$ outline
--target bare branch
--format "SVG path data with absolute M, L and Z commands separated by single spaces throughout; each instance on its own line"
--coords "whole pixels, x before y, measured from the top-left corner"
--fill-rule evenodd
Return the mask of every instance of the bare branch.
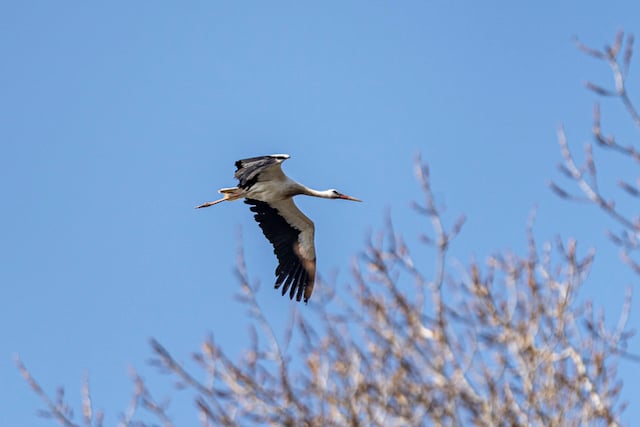
M 55 402 L 47 395 L 26 367 L 18 355 L 14 355 L 14 360 L 20 373 L 34 392 L 42 401 L 48 410 L 41 412 L 41 416 L 55 418 L 62 426 L 69 427 L 78 427 L 80 426 L 72 421 L 72 413 L 68 406 L 63 402 L 64 391 L 59 388 L 58 397 Z

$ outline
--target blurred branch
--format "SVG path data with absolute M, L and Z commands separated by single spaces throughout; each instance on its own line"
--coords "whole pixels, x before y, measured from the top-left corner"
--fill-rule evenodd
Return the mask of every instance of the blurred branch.
M 69 406 L 64 401 L 64 390 L 61 388 L 57 390 L 55 400 L 51 399 L 45 392 L 26 367 L 18 355 L 14 355 L 14 360 L 20 373 L 33 391 L 43 402 L 47 409 L 39 412 L 38 414 L 44 418 L 52 418 L 59 422 L 60 425 L 67 427 L 81 427 L 72 421 L 73 413 Z
M 589 81 L 585 83 L 586 87 L 601 96 L 611 96 L 620 98 L 636 126 L 640 126 L 640 116 L 628 94 L 626 83 L 633 53 L 634 36 L 632 34 L 628 35 L 625 42 L 624 34 L 622 31 L 617 34 L 613 46 L 606 46 L 601 50 L 588 47 L 576 39 L 577 48 L 591 56 L 608 64 L 611 69 L 614 81 L 614 90 L 608 90 Z
M 558 135 L 563 161 L 560 170 L 566 177 L 575 182 L 584 197 L 575 196 L 554 182 L 550 183 L 551 190 L 561 198 L 574 201 L 586 201 L 596 205 L 624 230 L 618 233 L 609 231 L 610 240 L 621 249 L 621 258 L 636 274 L 640 274 L 640 265 L 631 255 L 640 249 L 638 237 L 640 230 L 640 218 L 636 212 L 624 212 L 616 202 L 616 197 L 606 195 L 600 189 L 592 147 L 589 143 L 585 148 L 585 162 L 582 166 L 577 165 L 571 152 L 564 129 L 560 128 Z M 627 82 L 633 51 L 634 36 L 630 35 L 626 36 L 619 31 L 612 46 L 606 46 L 602 49 L 594 49 L 577 41 L 577 47 L 586 54 L 606 63 L 611 70 L 614 83 L 614 89 L 606 89 L 588 80 L 586 87 L 600 97 L 611 97 L 619 99 L 636 127 L 640 127 L 640 117 L 627 89 Z M 640 162 L 640 151 L 632 145 L 621 145 L 613 135 L 606 136 L 602 130 L 600 103 L 596 103 L 594 108 L 592 132 L 598 147 L 614 151 L 631 160 L 636 164 Z M 615 183 L 622 191 L 624 196 L 636 199 L 640 198 L 640 180 L 634 184 L 620 178 Z

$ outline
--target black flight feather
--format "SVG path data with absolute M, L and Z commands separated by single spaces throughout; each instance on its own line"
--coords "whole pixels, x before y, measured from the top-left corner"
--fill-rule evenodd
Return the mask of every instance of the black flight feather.
M 279 211 L 265 202 L 253 199 L 245 199 L 245 203 L 251 206 L 250 210 L 255 213 L 254 217 L 266 237 L 272 245 L 279 264 L 275 271 L 276 279 L 275 288 L 283 287 L 282 295 L 286 294 L 288 290 L 290 299 L 296 298 L 297 302 L 301 300 L 310 280 L 310 274 L 305 268 L 305 261 L 300 259 L 295 249 L 298 244 L 299 230 L 291 225 L 280 215 Z M 308 298 L 304 298 L 306 303 Z

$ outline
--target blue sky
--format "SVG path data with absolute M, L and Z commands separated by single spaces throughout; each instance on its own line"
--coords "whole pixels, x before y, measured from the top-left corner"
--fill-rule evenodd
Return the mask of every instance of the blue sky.
M 63 384 L 71 401 L 77 402 L 82 374 L 89 371 L 96 405 L 106 411 L 109 426 L 126 406 L 132 387 L 126 371 L 132 365 L 153 383 L 166 384 L 147 366 L 149 337 L 155 337 L 185 360 L 210 331 L 231 351 L 239 352 L 248 343 L 246 312 L 233 298 L 238 286 L 233 271 L 240 228 L 251 276 L 263 284 L 259 297 L 267 315 L 280 323 L 290 303 L 270 289 L 276 260 L 246 206 L 239 202 L 196 212 L 192 206 L 217 197 L 215 189 L 232 185 L 235 159 L 283 151 L 293 156 L 283 167 L 290 176 L 314 188 L 335 188 L 366 201 L 358 204 L 320 200 L 299 200 L 299 206 L 315 221 L 319 273 L 340 285 L 350 282 L 349 265 L 362 249 L 368 232 L 379 229 L 389 208 L 399 231 L 412 235 L 429 226 L 408 207 L 420 195 L 413 176 L 413 159 L 418 152 L 430 164 L 437 200 L 447 206 L 447 221 L 464 212 L 469 219 L 452 253 L 462 264 L 507 249 L 524 253 L 526 220 L 534 204 L 539 208 L 536 232 L 539 241 L 575 236 L 584 250 L 597 247 L 596 264 L 582 296 L 597 300 L 614 322 L 626 286 L 639 283 L 619 262 L 617 252 L 604 237 L 609 224 L 596 209 L 559 201 L 546 187 L 547 180 L 558 178 L 557 126 L 563 122 L 573 146 L 578 150 L 589 139 L 594 98 L 581 84 L 587 79 L 610 83 L 608 69 L 574 49 L 573 36 L 598 47 L 611 42 L 619 29 L 637 33 L 640 7 L 632 1 L 608 7 L 594 1 L 534 2 L 433 1 L 219 2 L 5 2 L 0 5 L 0 117 L 1 266 L 0 425 L 51 425 L 33 415 L 41 405 L 16 372 L 11 355 L 18 353 L 49 392 Z M 620 136 L 637 135 L 614 102 L 604 103 L 605 120 Z M 628 401 L 639 393 L 637 366 L 624 361 L 619 369 Z M 178 421 L 194 424 L 192 402 L 176 398 L 171 412 Z M 598 154 L 605 175 L 619 170 L 614 156 Z M 640 408 L 631 405 L 624 419 L 634 425 L 640 420 Z M 640 324 L 636 302 L 630 321 L 634 328 Z M 640 73 L 632 73 L 631 90 Z M 636 339 L 630 349 L 640 352 Z

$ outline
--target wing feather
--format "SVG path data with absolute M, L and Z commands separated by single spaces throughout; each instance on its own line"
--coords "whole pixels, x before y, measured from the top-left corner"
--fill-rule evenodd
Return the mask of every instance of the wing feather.
M 234 177 L 239 180 L 239 187 L 245 190 L 249 190 L 257 181 L 280 180 L 287 179 L 281 169 L 281 163 L 290 156 L 283 154 L 281 155 L 275 155 L 255 157 L 239 160 L 235 162 L 236 170 Z
M 289 291 L 289 297 L 300 301 L 304 295 L 304 301 L 307 302 L 312 292 L 314 284 L 316 262 L 314 244 L 314 223 L 298 209 L 291 198 L 270 203 L 252 199 L 245 199 L 245 203 L 251 205 L 250 210 L 255 213 L 254 217 L 266 237 L 271 243 L 278 261 L 278 265 L 275 271 L 276 279 L 275 288 L 282 286 L 282 294 L 285 295 Z

